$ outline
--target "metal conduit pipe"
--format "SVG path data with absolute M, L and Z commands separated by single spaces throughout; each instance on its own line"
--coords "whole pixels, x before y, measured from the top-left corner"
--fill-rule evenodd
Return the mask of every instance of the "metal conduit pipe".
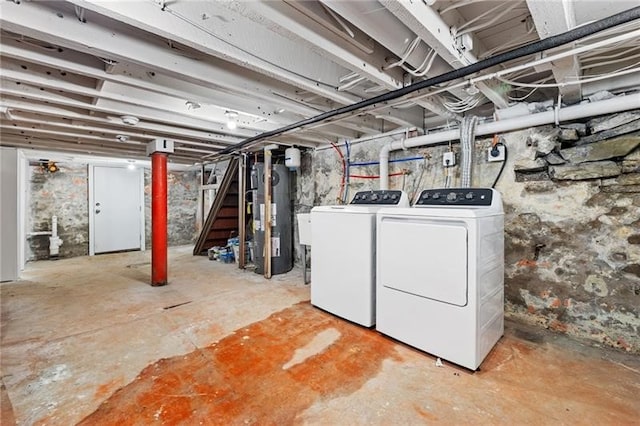
M 639 6 L 591 23 L 578 27 L 558 35 L 549 37 L 503 53 L 484 59 L 472 64 L 438 76 L 424 80 L 402 88 L 314 116 L 277 129 L 261 133 L 220 151 L 213 157 L 218 157 L 250 147 L 260 141 L 316 123 L 325 121 L 331 118 L 342 116 L 382 104 L 386 104 L 390 101 L 403 97 L 417 91 L 422 90 L 444 83 L 468 76 L 503 63 L 564 45 L 577 40 L 640 18 L 640 6 Z
M 549 124 L 575 120 L 588 117 L 614 113 L 640 108 L 640 94 L 625 95 L 602 101 L 571 106 L 530 115 L 516 117 L 511 119 L 480 124 L 476 128 L 476 136 L 491 135 L 498 133 L 512 131 Z M 380 165 L 380 189 L 387 190 L 389 183 L 388 168 L 389 152 L 398 150 L 433 145 L 460 139 L 460 129 L 453 129 L 390 143 L 382 148 L 379 155 Z

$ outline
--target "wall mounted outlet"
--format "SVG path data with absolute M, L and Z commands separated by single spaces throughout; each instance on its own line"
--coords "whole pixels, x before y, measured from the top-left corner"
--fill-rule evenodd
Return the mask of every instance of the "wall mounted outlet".
M 487 151 L 487 161 L 490 162 L 494 162 L 505 161 L 505 146 L 501 145 L 496 145 L 498 146 L 488 148 Z
M 449 152 L 445 152 L 443 156 L 443 165 L 444 167 L 448 167 L 455 166 L 456 159 L 455 157 L 455 153 L 450 151 Z

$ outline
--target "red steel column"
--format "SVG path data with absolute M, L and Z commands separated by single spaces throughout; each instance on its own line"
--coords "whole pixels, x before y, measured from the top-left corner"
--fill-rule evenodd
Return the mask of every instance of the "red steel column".
M 152 166 L 152 190 L 151 211 L 152 233 L 152 269 L 151 286 L 162 286 L 168 284 L 168 273 L 167 226 L 167 162 L 168 154 L 161 152 L 155 152 L 151 154 Z

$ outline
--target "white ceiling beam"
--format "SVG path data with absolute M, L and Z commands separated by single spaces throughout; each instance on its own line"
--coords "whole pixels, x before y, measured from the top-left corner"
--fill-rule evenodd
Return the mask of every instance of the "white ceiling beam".
M 132 127 L 124 124 L 119 117 L 110 117 L 88 116 L 73 109 L 65 108 L 50 104 L 42 104 L 35 102 L 29 102 L 19 99 L 11 99 L 6 97 L 1 100 L 2 105 L 7 107 L 11 110 L 18 110 L 53 117 L 68 118 L 74 121 L 85 122 L 118 127 L 122 131 L 126 131 L 132 129 Z M 221 144 L 233 144 L 241 141 L 241 138 L 220 135 L 213 133 L 149 122 L 141 121 L 134 127 L 136 131 L 148 136 L 193 138 L 199 140 L 209 141 Z
M 70 130 L 80 131 L 86 134 L 97 134 L 99 133 L 111 135 L 111 139 L 116 139 L 116 136 L 120 135 L 142 141 L 146 143 L 156 138 L 167 137 L 167 134 L 151 134 L 144 132 L 134 132 L 138 128 L 129 126 L 125 129 L 92 126 L 81 123 L 76 120 L 71 120 L 57 119 L 51 116 L 47 116 L 45 121 L 43 116 L 35 114 L 28 115 L 12 112 L 10 111 L 10 118 L 13 123 L 25 123 L 33 125 L 39 128 L 55 128 Z M 186 145 L 197 146 L 212 149 L 222 149 L 227 147 L 227 145 L 194 141 L 171 137 L 174 142 Z
M 123 62 L 116 64 L 116 69 L 121 69 L 129 75 L 111 74 L 95 67 L 94 62 L 66 49 L 62 53 L 56 50 L 30 51 L 20 47 L 20 43 L 3 37 L 2 55 L 26 60 L 113 82 L 179 97 L 181 95 L 196 101 L 206 103 L 214 100 L 221 105 L 232 99 L 230 109 L 248 112 L 255 115 L 272 116 L 268 119 L 284 124 L 298 119 L 310 117 L 337 106 L 328 102 L 323 108 L 306 105 L 300 96 L 291 88 L 258 75 L 244 77 L 248 72 L 189 58 L 175 53 L 167 48 L 154 45 L 128 35 L 115 33 L 96 24 L 90 25 L 73 20 L 68 31 L 64 31 L 55 14 L 32 3 L 3 4 L 3 13 L 0 18 L 3 28 L 35 38 L 40 38 L 87 54 L 102 56 Z M 351 121 L 340 123 L 340 127 L 368 134 L 380 132 L 380 127 L 369 120 L 357 117 Z M 283 121 L 273 120 L 273 112 L 284 108 Z M 24 19 L 37 21 L 43 23 L 37 28 L 24 25 Z M 128 61 L 136 61 L 134 69 L 128 65 Z M 287 116 L 288 112 L 295 113 L 297 117 Z
M 74 73 L 155 93 L 194 101 L 205 104 L 214 102 L 218 106 L 233 110 L 246 112 L 258 116 L 265 116 L 281 109 L 285 109 L 285 113 L 281 117 L 273 116 L 269 119 L 282 124 L 287 124 L 294 119 L 307 118 L 323 111 L 287 101 L 283 98 L 275 98 L 271 95 L 260 96 L 260 93 L 251 97 L 239 93 L 231 94 L 229 88 L 213 88 L 165 75 L 153 73 L 137 65 L 117 63 L 111 66 L 112 71 L 107 73 L 104 69 L 105 64 L 102 60 L 66 48 L 61 52 L 55 49 L 49 50 L 31 48 L 24 42 L 13 40 L 5 36 L 1 43 L 1 52 L 3 56 Z M 287 113 L 296 115 L 286 121 Z M 220 79 L 216 79 L 216 83 L 220 83 Z
M 252 22 L 240 15 L 230 16 L 230 9 L 225 8 L 222 2 L 176 2 L 166 3 L 165 8 L 154 2 L 109 2 L 90 0 L 68 0 L 72 3 L 107 17 L 144 30 L 224 60 L 279 80 L 291 85 L 345 104 L 353 102 L 353 97 L 337 92 L 336 87 L 339 77 L 345 74 L 344 68 L 328 62 L 303 46 L 281 37 L 265 28 L 254 26 L 250 32 L 246 30 Z M 210 19 L 202 19 L 202 15 L 209 15 Z M 217 19 L 216 16 L 224 16 L 226 19 Z
M 89 98 L 99 98 L 94 106 L 101 106 L 107 101 L 112 101 L 129 109 L 143 109 L 149 114 L 159 113 L 157 120 L 165 120 L 165 118 L 160 118 L 160 114 L 171 114 L 175 124 L 184 125 L 181 120 L 201 119 L 211 123 L 211 130 L 223 133 L 240 133 L 243 137 L 242 129 L 261 132 L 275 129 L 280 126 L 274 123 L 268 123 L 258 120 L 254 117 L 239 113 L 238 120 L 238 130 L 233 132 L 226 128 L 227 118 L 224 111 L 219 108 L 204 108 L 195 110 L 190 115 L 183 100 L 164 96 L 160 99 L 151 99 L 145 98 L 144 93 L 134 92 L 139 96 L 133 97 L 125 93 L 114 93 L 104 89 L 100 91 L 86 85 L 76 83 L 80 77 L 68 74 L 63 78 L 51 75 L 47 75 L 45 71 L 37 66 L 28 67 L 26 70 L 12 60 L 5 60 L 2 65 L 3 71 L 3 78 L 14 81 L 85 96 Z M 129 114 L 135 114 L 132 110 Z
M 380 0 L 380 3 L 399 19 L 412 31 L 431 47 L 442 58 L 455 69 L 477 62 L 477 58 L 469 51 L 459 51 L 456 47 L 456 41 L 451 34 L 448 26 L 436 11 L 422 1 L 398 0 Z M 504 108 L 509 105 L 504 95 L 486 83 L 482 82 L 477 84 L 477 88 L 492 102 L 499 108 Z
M 573 1 L 569 0 L 548 1 L 530 0 L 526 0 L 527 5 L 531 14 L 536 30 L 541 40 L 567 31 L 575 28 L 576 24 L 575 14 Z M 582 74 L 579 59 L 576 54 L 558 61 L 549 63 L 555 80 L 558 83 L 578 80 Z M 581 84 L 572 84 L 559 87 L 560 93 L 565 101 L 572 103 L 581 100 L 582 96 Z M 563 50 L 572 47 L 574 43 L 563 48 Z
M 29 121 L 13 111 L 22 111 L 46 116 L 48 120 L 54 124 L 68 128 L 76 128 L 88 131 L 100 131 L 111 134 L 118 134 L 142 138 L 147 140 L 159 137 L 170 137 L 177 142 L 197 146 L 210 146 L 222 148 L 234 143 L 240 142 L 242 138 L 232 138 L 227 136 L 223 138 L 216 134 L 201 132 L 195 130 L 142 121 L 132 127 L 124 124 L 119 117 L 99 117 L 95 115 L 88 115 L 52 105 L 50 101 L 45 101 L 46 97 L 36 98 L 37 102 L 49 102 L 49 104 L 39 104 L 4 97 L 1 101 L 2 105 L 9 108 L 10 114 L 18 121 Z M 301 143 L 310 142 L 314 144 L 326 142 L 326 136 L 318 134 L 301 132 L 295 136 Z M 83 123 L 93 123 L 107 127 L 99 127 L 89 126 Z M 54 122 L 55 118 L 70 119 L 65 122 Z M 32 120 L 34 122 L 42 122 L 42 118 Z M 217 145 L 208 144 L 203 142 L 207 140 Z M 191 138 L 197 141 L 193 141 L 184 138 Z
M 47 90 L 43 91 L 26 84 L 17 85 L 12 81 L 5 79 L 3 75 L 0 79 L 0 93 L 8 95 L 30 99 L 42 102 L 47 102 L 59 105 L 77 108 L 84 108 L 88 110 L 100 112 L 116 116 L 129 115 L 134 115 L 142 120 L 149 121 L 156 121 L 181 127 L 187 127 L 201 130 L 212 131 L 219 131 L 222 133 L 229 133 L 225 126 L 210 122 L 197 118 L 180 117 L 180 121 L 176 121 L 175 116 L 169 112 L 154 110 L 130 104 L 125 106 L 121 102 L 109 101 L 102 102 L 98 105 L 93 105 L 89 102 L 82 102 L 51 90 Z M 239 129 L 235 129 L 234 136 L 249 137 L 259 133 L 254 131 Z
M 377 0 L 346 1 L 338 0 L 321 0 L 326 5 L 362 30 L 388 49 L 400 59 L 405 54 L 417 36 L 392 14 L 387 10 L 381 7 Z M 425 66 L 425 62 L 429 57 L 431 50 L 425 42 L 419 42 L 406 58 L 405 62 L 416 70 Z M 423 99 L 415 102 L 421 106 L 446 119 L 461 119 L 458 115 L 445 109 L 439 97 L 432 99 Z M 433 77 L 451 71 L 452 67 L 436 55 L 425 77 Z M 468 96 L 461 90 L 456 90 L 452 93 L 458 97 L 464 97 Z M 410 74 L 406 73 L 406 77 L 414 79 Z M 389 58 L 388 62 L 394 62 Z
M 95 145 L 79 144 L 72 142 L 45 140 L 37 138 L 31 138 L 21 135 L 3 134 L 3 138 L 0 141 L 0 146 L 5 146 L 19 148 L 29 150 L 45 150 L 52 154 L 56 152 L 85 155 L 89 154 L 94 155 L 106 156 L 114 158 L 133 159 L 148 161 L 148 157 L 145 150 L 125 150 Z M 169 163 L 192 164 L 201 160 L 202 154 L 194 155 L 187 153 L 181 154 L 173 154 L 169 156 Z
M 317 18 L 311 17 L 300 11 L 297 7 L 304 8 L 296 3 L 278 2 L 236 2 L 228 3 L 230 7 L 252 18 L 263 25 L 267 25 L 273 30 L 289 38 L 306 44 L 312 49 L 319 51 L 323 56 L 340 63 L 372 82 L 379 84 L 387 90 L 395 90 L 404 86 L 404 73 L 401 69 L 389 70 L 384 70 L 388 60 L 382 52 L 378 52 L 365 56 L 354 53 L 354 49 L 347 49 L 339 36 L 325 27 L 318 25 Z M 424 100 L 415 102 L 443 117 L 451 118 L 453 114 L 435 102 Z M 422 122 L 417 123 L 407 120 L 403 117 L 396 117 L 395 122 L 401 122 L 407 126 L 422 126 Z
M 227 9 L 247 17 L 253 21 L 264 26 L 277 33 L 318 53 L 324 57 L 340 64 L 349 71 L 355 71 L 373 82 L 387 87 L 400 88 L 403 84 L 402 73 L 398 71 L 386 72 L 382 70 L 385 63 L 384 53 L 377 51 L 366 53 L 360 49 L 346 45 L 342 37 L 338 36 L 334 31 L 319 23 L 317 19 L 300 11 L 300 7 L 306 6 L 282 1 L 274 2 L 253 1 L 255 2 L 226 2 Z
M 250 98 L 270 99 L 275 93 L 283 94 L 284 98 L 303 102 L 302 97 L 295 88 L 259 74 L 227 63 L 215 63 L 188 57 L 167 46 L 157 44 L 124 32 L 102 26 L 95 22 L 82 23 L 74 18 L 65 20 L 63 26 L 60 18 L 46 6 L 60 4 L 51 2 L 23 2 L 19 4 L 8 2 L 2 4 L 0 23 L 4 29 L 89 54 L 124 63 L 133 63 L 147 69 L 151 72 L 161 73 L 199 85 L 228 90 L 230 94 L 239 93 Z M 327 100 L 326 108 L 330 109 L 336 106 Z M 348 101 L 356 101 L 355 97 L 350 97 Z

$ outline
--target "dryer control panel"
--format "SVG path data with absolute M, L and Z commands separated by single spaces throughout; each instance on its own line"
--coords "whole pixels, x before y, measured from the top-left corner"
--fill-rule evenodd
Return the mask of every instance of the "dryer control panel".
M 487 206 L 491 206 L 493 197 L 493 193 L 492 189 L 484 188 L 447 188 L 443 189 L 433 189 L 423 190 L 414 206 Z
M 406 194 L 398 190 L 375 190 L 371 191 L 361 191 L 356 193 L 350 204 L 365 205 L 399 205 L 402 200 L 406 200 Z

